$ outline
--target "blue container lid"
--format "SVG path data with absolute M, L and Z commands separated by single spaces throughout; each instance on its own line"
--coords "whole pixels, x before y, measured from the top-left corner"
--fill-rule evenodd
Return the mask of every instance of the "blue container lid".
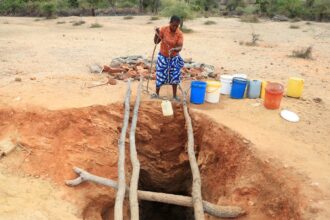
M 245 84 L 247 83 L 247 79 L 240 77 L 235 77 L 234 76 L 233 81 L 238 83 Z
M 192 81 L 191 84 L 192 87 L 196 87 L 203 88 L 207 86 L 207 83 L 202 81 Z

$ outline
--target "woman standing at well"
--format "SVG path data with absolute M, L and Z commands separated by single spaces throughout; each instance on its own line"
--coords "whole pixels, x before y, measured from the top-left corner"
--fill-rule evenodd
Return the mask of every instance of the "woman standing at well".
M 184 65 L 184 60 L 180 57 L 179 53 L 182 49 L 183 43 L 183 35 L 179 27 L 181 20 L 178 16 L 172 16 L 169 25 L 165 26 L 161 28 L 156 28 L 156 32 L 154 38 L 154 43 L 156 44 L 161 43 L 157 61 L 156 70 L 156 94 L 151 95 L 154 98 L 159 98 L 159 94 L 161 86 L 167 84 L 172 85 L 173 91 L 173 100 L 180 100 L 177 96 L 177 86 L 180 82 L 181 73 L 181 69 Z

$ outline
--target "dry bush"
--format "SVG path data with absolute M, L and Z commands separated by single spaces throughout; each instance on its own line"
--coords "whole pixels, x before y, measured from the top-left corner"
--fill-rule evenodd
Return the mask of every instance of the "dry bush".
M 151 16 L 150 19 L 152 21 L 161 19 L 157 16 Z
M 135 18 L 132 16 L 126 16 L 122 18 L 125 20 L 130 20 Z
M 99 28 L 104 27 L 100 24 L 98 23 L 94 23 L 92 24 L 91 24 L 90 28 Z
M 240 41 L 239 44 L 240 45 L 252 46 L 256 46 L 259 44 L 256 42 L 260 40 L 259 36 L 260 38 L 260 35 L 259 34 L 251 33 L 251 37 L 252 37 L 251 41 L 249 42 Z
M 204 24 L 205 25 L 213 25 L 217 23 L 215 21 L 207 20 L 209 21 L 205 21 Z
M 301 49 L 295 50 L 292 51 L 292 55 L 291 56 L 293 57 L 307 59 L 311 59 L 312 57 L 312 48 L 310 45 L 309 47 Z
M 185 33 L 192 33 L 193 31 L 193 30 L 185 26 L 184 25 L 181 29 L 182 32 Z
M 295 25 L 290 25 L 290 29 L 299 29 L 300 27 L 301 26 Z
M 86 23 L 85 21 L 81 20 L 79 21 L 77 21 L 73 22 L 73 26 L 79 26 Z
M 258 23 L 259 21 L 259 20 L 258 16 L 254 15 L 245 15 L 241 16 L 240 20 L 241 22 L 254 23 Z

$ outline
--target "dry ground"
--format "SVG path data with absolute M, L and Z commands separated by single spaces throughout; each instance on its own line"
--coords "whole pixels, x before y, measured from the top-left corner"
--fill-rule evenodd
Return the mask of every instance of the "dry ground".
M 194 34 L 186 34 L 182 57 L 191 57 L 196 61 L 215 65 L 219 73 L 245 73 L 251 78 L 270 80 L 286 84 L 288 77 L 299 76 L 305 79 L 305 87 L 303 99 L 284 98 L 281 107 L 296 111 L 301 118 L 301 122 L 294 124 L 286 122 L 279 117 L 279 110 L 270 111 L 258 104 L 261 100 L 232 100 L 222 96 L 218 105 L 207 104 L 200 106 L 191 105 L 191 108 L 208 115 L 215 121 L 224 125 L 239 133 L 252 142 L 257 153 L 266 161 L 275 161 L 302 178 L 307 186 L 314 188 L 305 190 L 316 219 L 330 219 L 330 213 L 327 209 L 330 205 L 330 119 L 330 55 L 330 24 L 298 22 L 300 29 L 289 29 L 291 23 L 286 22 L 280 23 L 266 21 L 256 24 L 242 23 L 234 18 L 210 18 L 218 24 L 207 26 L 203 25 L 204 19 L 197 19 L 185 23 L 194 30 Z M 54 110 L 83 107 L 98 104 L 104 105 L 116 102 L 122 102 L 125 91 L 125 84 L 88 89 L 85 87 L 105 80 L 105 76 L 93 75 L 88 72 L 88 65 L 94 63 L 109 64 L 112 58 L 127 55 L 143 55 L 150 56 L 153 47 L 152 40 L 154 26 L 165 25 L 168 21 L 164 19 L 148 24 L 149 17 L 140 16 L 130 20 L 125 20 L 121 17 L 82 18 L 87 23 L 80 26 L 72 26 L 71 21 L 77 21 L 81 18 L 71 17 L 37 21 L 33 18 L 16 18 L 0 17 L 0 108 L 28 109 L 39 107 Z M 18 172 L 8 172 L 8 163 L 0 163 L 1 176 L 0 194 L 6 205 L 0 213 L 0 219 L 24 219 L 25 210 L 41 210 L 27 219 L 72 219 L 77 212 L 71 204 L 59 202 L 61 196 L 54 190 L 55 186 L 34 177 L 26 177 Z M 307 60 L 288 57 L 292 50 L 313 45 L 313 59 Z M 239 41 L 250 41 L 252 31 L 260 35 L 261 41 L 258 47 L 239 46 Z M 34 198 L 40 198 L 47 193 L 48 202 L 42 199 L 31 204 L 31 190 Z M 88 28 L 96 21 L 104 26 L 101 28 Z M 15 182 L 18 186 L 9 190 L 6 186 Z M 72 217 L 60 216 L 55 213 L 69 213 Z M 16 77 L 22 78 L 22 82 L 14 82 Z M 314 98 L 320 98 L 322 102 L 315 102 Z M 57 24 L 58 21 L 65 21 L 65 24 Z M 32 181 L 30 188 L 25 186 Z M 145 95 L 144 100 L 150 99 Z

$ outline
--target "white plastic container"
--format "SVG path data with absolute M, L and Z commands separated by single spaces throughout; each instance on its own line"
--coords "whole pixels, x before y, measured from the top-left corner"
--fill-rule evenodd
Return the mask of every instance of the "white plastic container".
M 206 81 L 207 85 L 206 90 L 206 94 L 205 101 L 211 103 L 218 103 L 220 99 L 220 95 L 221 83 L 217 81 Z
M 229 95 L 231 91 L 232 83 L 233 76 L 231 75 L 221 75 L 220 78 L 221 86 L 220 93 L 225 95 Z
M 163 116 L 172 116 L 173 114 L 173 110 L 171 102 L 167 100 L 163 100 L 161 104 Z

